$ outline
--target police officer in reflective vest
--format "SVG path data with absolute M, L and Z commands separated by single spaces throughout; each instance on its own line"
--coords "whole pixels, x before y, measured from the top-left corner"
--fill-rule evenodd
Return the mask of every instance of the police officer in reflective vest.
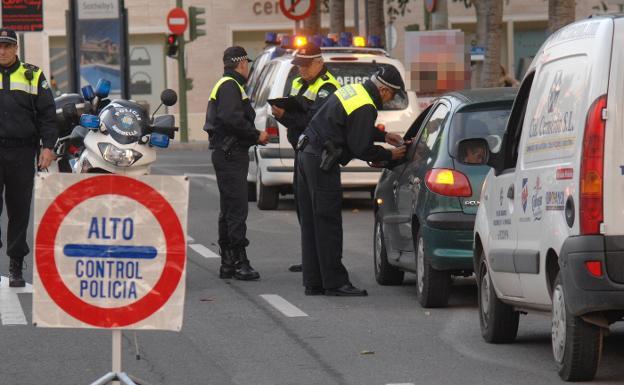
M 248 200 L 247 177 L 249 163 L 248 148 L 256 144 L 266 145 L 269 138 L 267 133 L 256 130 L 254 125 L 255 113 L 243 88 L 249 74 L 249 60 L 246 51 L 241 47 L 235 46 L 226 49 L 223 56 L 224 68 L 224 75 L 215 85 L 210 95 L 204 129 L 209 133 L 213 165 L 215 169 L 220 196 L 219 233 L 219 242 L 221 258 L 220 278 L 224 279 L 233 277 L 240 280 L 259 280 L 260 274 L 252 268 L 246 253 L 246 248 L 249 244 L 246 234 L 246 221 L 248 213 Z
M 328 70 L 323 61 L 320 48 L 311 43 L 309 43 L 296 52 L 292 63 L 298 67 L 300 76 L 293 79 L 291 87 L 290 96 L 297 99 L 302 108 L 293 110 L 285 110 L 272 105 L 272 113 L 287 129 L 287 137 L 295 152 L 295 170 L 293 178 L 293 191 L 296 199 L 296 186 L 297 168 L 296 161 L 297 157 L 296 150 L 297 141 L 314 115 L 324 103 L 341 85 Z M 301 264 L 290 266 L 289 271 L 298 272 L 302 270 Z
M 2 194 L 7 208 L 8 219 L 7 234 L 7 254 L 10 258 L 9 271 L 9 286 L 14 287 L 25 287 L 22 271 L 24 258 L 30 251 L 26 239 L 29 220 L 37 150 L 41 142 L 43 147 L 37 161 L 38 168 L 47 168 L 55 158 L 53 150 L 58 136 L 56 125 L 56 114 L 53 96 L 48 83 L 40 69 L 33 65 L 21 62 L 17 56 L 17 37 L 15 31 L 3 27 L 0 31 L 0 74 L 1 80 L 0 97 L 0 210 L 2 210 Z
M 381 132 L 375 126 L 377 111 L 383 104 L 393 99 L 396 93 L 405 91 L 401 74 L 392 66 L 383 67 L 364 84 L 351 84 L 338 89 L 320 109 L 310 122 L 298 144 L 299 152 L 298 202 L 300 211 L 302 232 L 303 280 L 306 295 L 365 296 L 367 292 L 352 285 L 345 267 L 342 263 L 342 192 L 339 165 L 346 165 L 353 157 L 368 161 L 389 161 L 403 158 L 406 150 L 400 135 Z M 373 143 L 384 141 L 395 146 L 390 150 Z

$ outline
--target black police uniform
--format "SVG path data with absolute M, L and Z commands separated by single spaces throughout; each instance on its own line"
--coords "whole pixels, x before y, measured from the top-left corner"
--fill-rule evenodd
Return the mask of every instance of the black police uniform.
M 363 85 L 348 85 L 339 89 L 330 97 L 313 118 L 304 133 L 309 141 L 299 153 L 298 203 L 301 217 L 303 269 L 303 283 L 306 288 L 306 294 L 331 294 L 346 286 L 346 290 L 355 289 L 351 285 L 347 271 L 341 261 L 343 236 L 341 211 L 342 207 L 342 192 L 339 163 L 345 165 L 354 157 L 368 161 L 392 160 L 392 152 L 372 143 L 376 141 L 385 141 L 385 134 L 376 128 L 377 109 L 381 107 L 382 101 L 376 86 L 369 80 Z M 320 169 L 323 150 L 329 141 L 337 148 L 343 149 L 338 161 L 325 171 Z M 344 102 L 350 98 L 357 103 Z M 358 295 L 367 295 L 365 290 Z
M 53 149 L 57 139 L 56 118 L 54 99 L 47 81 L 41 70 L 35 66 L 21 62 L 16 57 L 16 62 L 8 67 L 0 66 L 1 85 L 0 100 L 0 213 L 2 209 L 2 189 L 8 214 L 7 239 L 7 254 L 10 258 L 10 286 L 23 286 L 22 268 L 23 259 L 30 251 L 26 238 L 29 221 L 37 150 L 40 140 L 44 148 Z M 0 30 L 4 34 L 6 30 Z
M 222 260 L 220 278 L 258 279 L 260 275 L 251 268 L 245 249 L 249 244 L 246 234 L 246 221 L 248 213 L 248 200 L 247 177 L 249 163 L 248 148 L 257 143 L 260 133 L 254 126 L 255 113 L 243 88 L 246 79 L 236 71 L 225 71 L 224 76 L 213 89 L 207 109 L 206 123 L 204 129 L 210 134 L 210 145 L 213 149 L 212 162 L 215 169 L 220 196 L 219 233 L 219 243 Z

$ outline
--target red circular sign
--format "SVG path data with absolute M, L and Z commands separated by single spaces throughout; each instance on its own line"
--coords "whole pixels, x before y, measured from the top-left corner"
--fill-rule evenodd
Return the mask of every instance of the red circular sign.
M 306 18 L 310 16 L 313 11 L 315 7 L 315 0 L 291 0 L 289 5 L 286 4 L 286 0 L 280 0 L 279 5 L 282 13 L 288 18 L 294 20 L 301 20 Z
M 188 16 L 184 9 L 180 8 L 174 8 L 169 11 L 167 18 L 167 25 L 172 34 L 178 35 L 182 35 L 186 30 L 188 26 Z
M 48 294 L 57 305 L 74 318 L 93 326 L 107 328 L 128 326 L 143 320 L 165 305 L 177 287 L 184 271 L 186 247 L 184 233 L 176 213 L 167 200 L 157 191 L 143 182 L 127 177 L 116 175 L 106 175 L 86 179 L 71 186 L 58 196 L 50 205 L 41 219 L 41 225 L 36 236 L 35 244 L 36 254 L 36 265 L 40 279 Z M 55 262 L 55 242 L 60 225 L 71 210 L 88 199 L 103 195 L 120 195 L 137 201 L 150 211 L 159 223 L 166 238 L 166 261 L 161 275 L 151 291 L 135 302 L 125 306 L 114 308 L 105 308 L 89 304 L 76 296 L 65 284 L 60 275 Z

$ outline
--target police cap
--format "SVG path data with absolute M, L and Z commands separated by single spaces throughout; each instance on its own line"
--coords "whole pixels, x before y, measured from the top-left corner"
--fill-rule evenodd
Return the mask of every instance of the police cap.
M 0 43 L 6 43 L 16 45 L 18 44 L 17 36 L 15 31 L 11 29 L 7 28 L 0 28 Z
M 294 59 L 292 61 L 292 65 L 302 66 L 306 66 L 311 64 L 313 60 L 322 57 L 320 48 L 312 43 L 308 43 L 296 51 Z
M 228 48 L 224 51 L 223 58 L 223 63 L 225 64 L 236 63 L 240 62 L 245 61 L 251 62 L 252 60 L 248 58 L 247 51 L 246 53 L 245 49 L 239 46 L 233 46 Z
M 397 69 L 393 66 L 383 66 L 373 75 L 373 79 L 375 79 L 381 84 L 397 92 L 405 93 L 405 86 L 401 75 Z

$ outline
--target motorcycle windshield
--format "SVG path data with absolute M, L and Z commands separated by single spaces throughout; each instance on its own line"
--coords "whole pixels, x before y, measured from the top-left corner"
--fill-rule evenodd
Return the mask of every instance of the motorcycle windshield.
M 121 144 L 130 144 L 138 141 L 145 131 L 148 123 L 148 117 L 143 108 L 138 104 L 126 101 L 121 101 L 115 100 L 108 105 L 100 114 L 101 123 L 107 128 L 108 132 L 114 140 Z

